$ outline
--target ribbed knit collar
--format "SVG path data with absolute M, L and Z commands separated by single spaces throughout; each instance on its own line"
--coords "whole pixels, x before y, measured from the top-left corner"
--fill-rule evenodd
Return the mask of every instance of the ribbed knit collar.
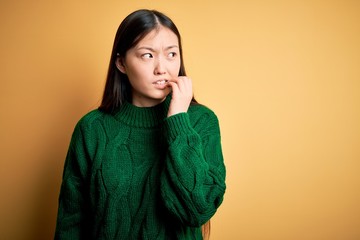
M 126 102 L 120 107 L 119 111 L 114 114 L 115 118 L 120 121 L 125 123 L 131 126 L 143 128 L 150 128 L 155 127 L 162 123 L 167 116 L 168 111 L 171 99 L 171 96 L 168 96 L 163 102 L 155 106 L 151 107 L 138 107 L 128 102 Z

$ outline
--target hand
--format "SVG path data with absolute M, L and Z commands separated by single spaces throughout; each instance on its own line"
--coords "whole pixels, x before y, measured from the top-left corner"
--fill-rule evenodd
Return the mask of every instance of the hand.
M 168 86 L 172 88 L 172 97 L 169 108 L 168 113 L 168 117 L 183 112 L 187 112 L 188 109 L 190 104 L 193 97 L 192 83 L 191 79 L 185 76 L 181 76 L 176 78 L 169 81 Z

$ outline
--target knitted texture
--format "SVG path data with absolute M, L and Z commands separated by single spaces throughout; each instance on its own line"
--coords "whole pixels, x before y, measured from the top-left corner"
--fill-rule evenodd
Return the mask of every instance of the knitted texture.
M 201 105 L 191 105 L 187 113 L 180 113 L 170 117 L 166 117 L 171 98 L 169 96 L 164 102 L 154 107 L 142 108 L 126 103 L 114 115 L 95 110 L 87 114 L 79 121 L 74 130 L 65 163 L 60 194 L 55 239 L 91 240 L 112 239 L 134 240 L 143 239 L 151 240 L 156 239 L 202 239 L 201 226 L 213 216 L 222 202 L 225 191 L 225 168 L 223 160 L 218 119 L 211 110 Z

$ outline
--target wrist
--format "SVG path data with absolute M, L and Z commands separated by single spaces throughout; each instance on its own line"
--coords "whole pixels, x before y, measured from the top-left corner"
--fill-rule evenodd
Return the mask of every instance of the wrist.
M 169 111 L 167 115 L 167 117 L 169 117 L 182 113 L 186 113 L 186 111 L 182 111 L 178 110 L 180 111 Z

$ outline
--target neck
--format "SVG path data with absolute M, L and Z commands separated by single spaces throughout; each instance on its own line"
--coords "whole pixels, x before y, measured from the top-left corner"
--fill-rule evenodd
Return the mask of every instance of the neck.
M 163 102 L 166 98 L 166 97 L 162 99 L 151 99 L 145 98 L 141 97 L 143 98 L 133 98 L 132 104 L 135 106 L 140 107 L 153 107 Z
M 135 105 L 128 102 L 125 102 L 114 115 L 116 119 L 127 124 L 131 126 L 145 128 L 150 128 L 158 126 L 162 123 L 167 116 L 168 111 L 171 99 L 171 96 L 168 96 L 160 103 L 154 106 L 146 107 L 140 107 Z

